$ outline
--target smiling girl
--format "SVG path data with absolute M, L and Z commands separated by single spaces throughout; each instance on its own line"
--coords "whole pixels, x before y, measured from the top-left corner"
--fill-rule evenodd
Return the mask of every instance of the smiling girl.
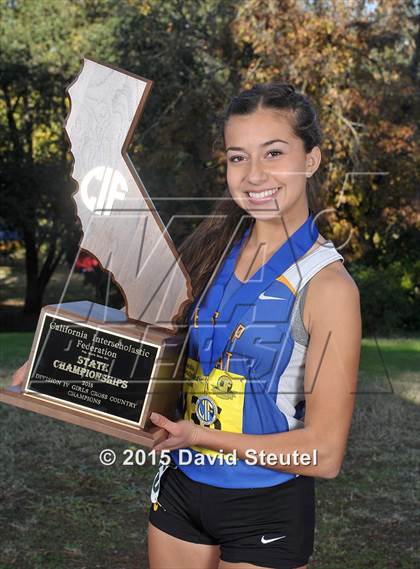
M 184 318 L 189 327 L 188 356 L 183 387 L 182 419 L 175 422 L 154 413 L 150 419 L 167 432 L 167 439 L 154 448 L 171 450 L 171 465 L 161 468 L 153 484 L 149 531 L 149 556 L 151 569 L 215 569 L 267 567 L 281 569 L 305 569 L 313 550 L 315 515 L 314 478 L 334 478 L 339 473 L 345 452 L 354 405 L 361 340 L 361 321 L 358 289 L 343 264 L 344 259 L 331 242 L 320 235 L 314 221 L 313 178 L 321 162 L 320 129 L 315 111 L 309 99 L 287 84 L 273 83 L 254 86 L 231 100 L 223 119 L 222 130 L 226 154 L 228 192 L 211 216 L 201 224 L 184 245 L 183 255 L 193 283 L 194 301 Z M 233 452 L 237 461 L 227 460 Z

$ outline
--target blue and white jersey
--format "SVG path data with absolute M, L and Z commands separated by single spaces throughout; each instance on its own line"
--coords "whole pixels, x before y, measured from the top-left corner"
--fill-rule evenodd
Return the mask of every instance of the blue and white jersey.
M 222 266 L 213 284 L 191 316 L 187 363 L 183 388 L 184 402 L 183 417 L 207 428 L 247 434 L 266 434 L 279 433 L 303 427 L 305 410 L 304 378 L 307 343 L 304 339 L 305 331 L 297 318 L 298 302 L 307 284 L 315 274 L 330 263 L 344 260 L 330 240 L 304 256 L 319 236 L 310 215 L 307 220 L 269 260 L 244 284 L 233 275 L 236 259 L 247 233 L 231 252 Z M 225 488 L 253 488 L 277 485 L 293 478 L 296 474 L 272 469 L 238 460 L 234 465 L 220 460 L 223 455 L 217 451 L 195 447 L 189 450 L 193 455 L 202 454 L 200 464 L 195 460 L 190 464 L 181 464 L 179 451 L 172 451 L 173 460 L 186 475 L 196 481 Z

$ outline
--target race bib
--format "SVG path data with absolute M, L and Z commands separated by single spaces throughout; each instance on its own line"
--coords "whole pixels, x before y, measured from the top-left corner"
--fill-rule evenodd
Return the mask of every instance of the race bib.
M 188 373 L 185 374 L 183 389 L 185 400 L 185 410 L 184 419 L 208 428 L 238 433 L 243 433 L 243 418 L 246 378 L 240 375 L 214 368 L 208 376 L 203 375 L 201 367 L 196 361 L 189 358 L 187 365 Z M 215 451 L 198 447 L 191 447 L 196 451 L 206 454 L 220 454 Z

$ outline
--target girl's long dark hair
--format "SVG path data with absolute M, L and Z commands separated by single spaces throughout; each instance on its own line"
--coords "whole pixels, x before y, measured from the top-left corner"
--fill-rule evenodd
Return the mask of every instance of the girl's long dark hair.
M 179 252 L 191 279 L 193 301 L 199 297 L 210 279 L 228 244 L 234 245 L 254 221 L 231 197 L 228 188 L 211 213 L 180 246 Z M 256 111 L 258 107 L 289 112 L 291 123 L 295 135 L 302 139 L 306 154 L 321 144 L 322 136 L 315 108 L 309 99 L 288 83 L 272 82 L 258 85 L 241 92 L 231 100 L 226 110 L 219 120 L 220 135 L 224 141 L 224 126 L 231 115 L 246 115 Z M 318 211 L 318 183 L 316 174 L 307 180 L 306 190 L 309 209 L 313 215 Z M 186 326 L 190 313 L 191 303 L 186 303 L 175 323 Z

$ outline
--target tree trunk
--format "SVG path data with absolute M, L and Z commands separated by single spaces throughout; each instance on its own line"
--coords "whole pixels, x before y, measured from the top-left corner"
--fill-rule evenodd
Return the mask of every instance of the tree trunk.
M 26 286 L 24 312 L 31 314 L 36 314 L 40 311 L 42 299 L 42 291 L 40 291 L 38 276 L 38 255 L 35 237 L 33 229 L 25 228 L 23 234 L 25 245 L 25 258 L 26 280 Z

